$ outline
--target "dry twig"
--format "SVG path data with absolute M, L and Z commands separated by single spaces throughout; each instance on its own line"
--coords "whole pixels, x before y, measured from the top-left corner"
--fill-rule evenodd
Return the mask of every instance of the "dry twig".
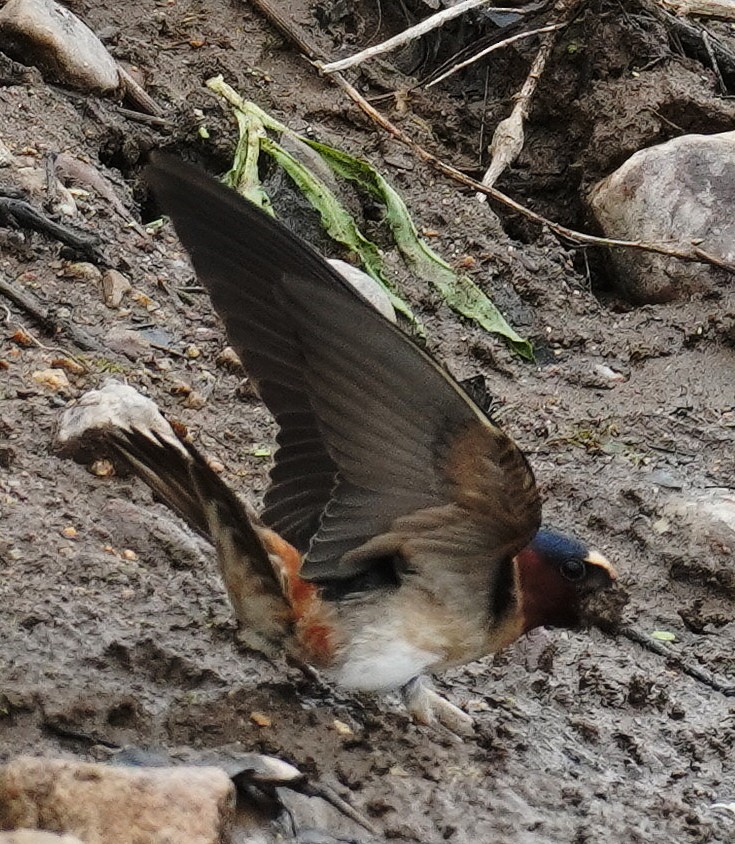
M 15 190 L 0 187 L 0 221 L 6 221 L 13 225 L 21 226 L 44 233 L 67 245 L 85 255 L 95 262 L 100 262 L 104 260 L 98 248 L 100 241 L 96 235 L 89 234 L 58 223 L 51 219 L 24 200 L 19 198 L 20 194 Z
M 494 188 L 486 186 L 438 158 L 420 145 L 376 109 L 339 73 L 334 73 L 329 76 L 370 119 L 411 150 L 415 155 L 438 171 L 464 186 L 481 193 L 531 220 L 548 228 L 555 234 L 577 245 L 589 245 L 631 249 L 655 253 L 677 258 L 686 262 L 699 262 L 713 265 L 735 274 L 735 265 L 705 251 L 693 244 L 686 246 L 611 239 L 582 233 L 550 220 L 526 207 Z M 250 0 L 253 5 L 314 64 L 320 57 L 317 50 L 295 24 L 284 16 L 271 0 Z
M 490 145 L 491 161 L 482 179 L 483 186 L 492 187 L 505 169 L 513 163 L 521 152 L 525 141 L 524 124 L 530 112 L 531 102 L 548 60 L 557 42 L 560 30 L 566 27 L 579 10 L 584 0 L 558 0 L 552 14 L 552 19 L 556 19 L 554 25 L 537 31 L 548 33 L 538 52 L 522 88 L 517 97 L 510 116 L 499 123 L 495 131 Z M 479 194 L 478 199 L 484 202 L 484 194 Z
M 108 355 L 110 351 L 106 349 L 85 331 L 64 320 L 52 315 L 33 294 L 18 287 L 10 281 L 0 276 L 0 295 L 4 296 L 25 312 L 46 331 L 53 335 L 64 334 L 80 349 L 85 351 L 104 352 Z
M 703 684 L 729 697 L 735 696 L 735 684 L 724 683 L 696 665 L 692 665 L 679 654 L 662 643 L 630 626 L 620 628 L 619 634 L 634 642 L 645 649 L 651 652 L 664 657 L 673 663 L 683 673 Z
M 683 16 L 675 14 L 665 8 L 665 3 L 660 0 L 638 0 L 638 5 L 666 27 L 674 38 L 689 51 L 695 54 L 699 60 L 704 61 L 708 60 L 712 65 L 716 64 L 719 70 L 731 77 L 735 75 L 735 54 L 724 41 L 713 32 L 700 25 L 687 20 Z M 733 0 L 724 0 L 734 6 Z
M 426 87 L 429 88 L 437 84 L 462 69 L 472 64 L 493 52 L 506 47 L 518 41 L 541 34 L 551 32 L 562 27 L 564 25 L 559 23 L 546 25 L 542 27 L 521 32 L 490 45 L 484 49 L 463 61 L 457 63 L 427 84 Z
M 141 112 L 150 116 L 159 117 L 163 112 L 163 110 L 144 89 L 125 69 L 122 65 L 118 64 L 117 67 L 123 91 L 126 98 Z
M 487 4 L 490 0 L 464 0 L 456 5 L 445 9 L 432 15 L 384 42 L 372 46 L 344 59 L 327 64 L 316 63 L 321 71 L 328 74 L 341 71 L 357 65 L 375 56 L 388 52 L 414 40 L 433 30 L 441 27 L 447 22 L 476 7 Z M 493 7 L 493 11 L 521 13 L 523 9 L 511 8 Z

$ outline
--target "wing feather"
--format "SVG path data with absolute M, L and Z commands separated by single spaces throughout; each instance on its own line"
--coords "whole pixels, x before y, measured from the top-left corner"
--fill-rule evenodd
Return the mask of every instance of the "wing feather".
M 470 586 L 477 580 L 486 601 L 496 566 L 530 541 L 540 523 L 540 504 L 531 470 L 515 444 L 487 418 L 440 366 L 364 300 L 320 255 L 275 220 L 196 169 L 157 154 L 148 176 L 164 212 L 171 216 L 177 232 L 227 329 L 228 335 L 280 427 L 271 484 L 265 496 L 264 521 L 306 554 L 302 575 L 318 581 L 349 577 L 370 567 L 379 549 L 399 548 L 417 568 L 430 564 L 462 569 Z M 439 511 L 449 519 L 444 525 L 429 517 Z

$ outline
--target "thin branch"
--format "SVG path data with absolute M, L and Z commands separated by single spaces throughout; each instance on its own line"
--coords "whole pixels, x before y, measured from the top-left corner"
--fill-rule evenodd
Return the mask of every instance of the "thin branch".
M 455 65 L 427 84 L 425 88 L 430 88 L 462 69 L 485 57 L 495 51 L 506 47 L 518 41 L 537 35 L 551 32 L 564 26 L 564 24 L 558 23 L 546 25 L 542 27 L 525 31 L 509 37 L 489 46 L 483 50 L 467 59 Z
M 582 233 L 552 221 L 524 206 L 493 187 L 488 187 L 438 158 L 420 145 L 376 109 L 339 73 L 334 73 L 329 76 L 370 119 L 407 147 L 419 158 L 443 174 L 466 187 L 481 193 L 533 221 L 549 228 L 553 233 L 575 244 L 625 248 L 661 254 L 688 262 L 700 262 L 713 265 L 735 274 L 735 265 L 692 245 L 688 247 L 673 247 L 666 244 L 610 239 Z M 274 6 L 271 0 L 249 0 L 260 12 L 314 64 L 320 57 L 319 52 L 304 34 Z
M 134 78 L 125 69 L 122 65 L 118 64 L 117 68 L 125 97 L 136 106 L 139 111 L 150 116 L 161 117 L 163 110 Z
M 725 83 L 710 40 L 709 34 L 706 29 L 703 28 L 702 35 L 702 40 L 708 55 L 712 69 L 717 79 L 720 93 L 726 95 L 728 91 L 727 87 Z
M 701 262 L 713 265 L 735 274 L 735 265 L 705 251 L 696 246 L 685 247 L 641 241 L 630 241 L 601 237 L 582 233 L 550 220 L 526 207 L 510 197 L 494 188 L 486 186 L 443 161 L 422 147 L 366 101 L 358 91 L 343 79 L 339 82 L 340 86 L 368 116 L 395 138 L 411 149 L 415 155 L 448 177 L 461 184 L 483 194 L 531 220 L 546 227 L 559 236 L 578 244 L 623 248 L 651 252 L 677 258 L 687 262 Z
M 497 125 L 491 144 L 492 159 L 481 181 L 485 186 L 492 187 L 505 169 L 515 161 L 523 148 L 525 141 L 524 126 L 530 112 L 531 102 L 547 63 L 559 38 L 558 31 L 566 27 L 577 13 L 584 0 L 559 0 L 551 14 L 558 18 L 554 26 L 546 29 L 549 34 L 544 40 L 536 56 L 523 86 L 517 97 L 510 116 Z M 484 202 L 484 195 L 477 197 Z
M 136 122 L 148 125 L 164 127 L 170 127 L 175 126 L 175 121 L 167 118 L 160 117 L 155 115 L 147 114 L 120 106 L 116 106 L 116 111 L 120 114 Z
M 17 191 L 0 188 L 0 221 L 7 221 L 12 225 L 22 226 L 46 234 L 80 252 L 97 262 L 101 262 L 105 260 L 98 249 L 101 240 L 95 235 L 77 230 L 54 221 L 25 201 L 19 198 Z
M 7 298 L 28 315 L 46 331 L 53 335 L 64 334 L 80 349 L 86 351 L 103 352 L 109 355 L 109 350 L 104 347 L 86 332 L 70 323 L 52 315 L 36 297 L 28 291 L 23 290 L 8 280 L 0 276 L 0 294 Z
M 393 50 L 420 37 L 429 32 L 442 26 L 447 22 L 476 7 L 487 4 L 491 0 L 462 0 L 464 1 L 434 14 L 385 41 L 367 48 L 347 58 L 324 65 L 317 65 L 323 73 L 329 74 L 342 71 L 359 64 L 373 57 Z M 493 11 L 519 13 L 519 8 L 497 8 L 493 7 Z
M 320 798 L 331 805 L 342 814 L 374 835 L 378 834 L 376 828 L 366 817 L 343 798 L 331 787 L 325 784 L 317 782 L 308 782 L 302 785 L 286 786 L 307 796 Z
M 679 654 L 660 642 L 630 626 L 619 629 L 619 634 L 634 642 L 645 649 L 666 658 L 675 664 L 680 671 L 701 683 L 729 697 L 735 696 L 735 684 L 725 683 L 714 677 L 708 672 L 688 662 Z
M 710 51 L 716 59 L 718 66 L 730 76 L 735 75 L 735 53 L 717 36 L 703 27 L 665 9 L 659 0 L 637 0 L 639 6 L 664 25 L 669 32 L 671 38 L 675 40 L 682 52 L 685 45 L 688 49 L 697 53 L 700 60 L 704 61 L 702 53 L 706 54 L 711 62 Z M 705 31 L 709 45 L 705 44 Z
M 535 21 L 547 8 L 554 0 L 527 0 L 520 9 L 525 17 L 521 18 L 513 17 L 512 21 L 477 37 L 464 45 L 438 65 L 434 67 L 418 81 L 416 87 L 423 87 L 437 77 L 454 64 L 469 58 L 482 49 L 517 33 L 527 26 L 528 21 Z

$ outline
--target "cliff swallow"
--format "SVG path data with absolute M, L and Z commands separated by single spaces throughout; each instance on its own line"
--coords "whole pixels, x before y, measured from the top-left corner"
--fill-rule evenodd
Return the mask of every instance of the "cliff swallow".
M 611 585 L 617 575 L 607 559 L 574 539 L 541 528 L 541 503 L 530 465 L 515 443 L 479 409 L 451 376 L 396 326 L 370 306 L 317 252 L 271 217 L 196 168 L 157 153 L 146 173 L 161 210 L 169 216 L 245 367 L 279 427 L 276 454 L 262 513 L 258 516 L 230 490 L 193 447 L 161 434 L 134 430 L 117 434 L 117 447 L 154 490 L 215 544 L 223 577 L 240 624 L 258 632 L 262 642 L 283 646 L 345 688 L 377 692 L 401 688 L 412 712 L 423 721 L 439 720 L 455 729 L 468 717 L 425 686 L 421 676 L 490 655 L 537 626 L 577 625 L 586 595 Z

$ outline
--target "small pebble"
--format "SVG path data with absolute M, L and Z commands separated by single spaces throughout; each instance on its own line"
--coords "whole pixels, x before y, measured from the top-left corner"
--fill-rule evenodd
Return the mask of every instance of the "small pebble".
M 658 486 L 670 489 L 681 490 L 684 488 L 684 483 L 672 473 L 661 469 L 657 469 L 650 473 L 649 478 L 650 481 Z
M 253 711 L 250 715 L 250 720 L 255 724 L 260 727 L 268 727 L 272 726 L 272 719 L 265 714 L 259 711 Z
M 74 375 L 81 375 L 85 373 L 86 369 L 83 365 L 72 359 L 64 357 L 66 358 L 57 358 L 52 360 L 51 363 L 52 368 L 60 368 Z
M 49 369 L 34 371 L 31 376 L 34 382 L 55 392 L 70 388 L 70 383 L 66 374 L 62 369 L 51 368 Z
M 126 294 L 130 292 L 132 287 L 128 279 L 121 273 L 113 269 L 108 269 L 102 276 L 101 283 L 104 303 L 108 308 L 115 309 L 119 308 Z
M 206 405 L 206 397 L 195 391 L 191 391 L 187 396 L 184 402 L 184 406 L 193 409 L 200 409 Z
M 72 278 L 84 281 L 99 283 L 102 277 L 102 273 L 95 265 L 88 262 L 73 262 L 65 265 L 59 274 L 65 278 Z
M 161 308 L 160 304 L 143 292 L 137 290 L 131 294 L 131 299 L 149 312 L 153 312 Z
M 243 370 L 242 364 L 239 357 L 233 348 L 227 345 L 217 356 L 215 362 L 217 366 L 234 372 Z
M 173 383 L 169 389 L 169 392 L 173 395 L 188 396 L 192 392 L 193 388 L 188 383 L 178 380 L 173 382 Z
M 24 348 L 29 348 L 35 346 L 36 344 L 32 336 L 22 328 L 20 328 L 15 331 L 11 337 L 11 341 Z
M 99 459 L 92 462 L 88 468 L 90 473 L 98 477 L 106 478 L 112 476 L 114 473 L 114 465 L 109 459 Z

